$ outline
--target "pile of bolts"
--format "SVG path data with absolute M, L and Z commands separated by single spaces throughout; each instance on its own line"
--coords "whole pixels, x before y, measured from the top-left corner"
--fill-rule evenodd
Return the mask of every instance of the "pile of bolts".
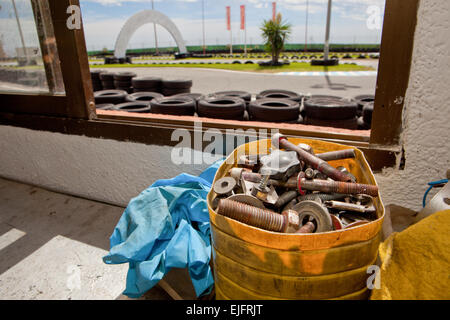
M 281 133 L 272 137 L 272 149 L 269 154 L 251 155 L 243 155 L 238 160 L 237 166 L 230 170 L 228 175 L 217 180 L 213 186 L 215 197 L 212 204 L 213 209 L 219 214 L 246 224 L 273 232 L 305 234 L 326 232 L 345 229 L 365 224 L 377 219 L 374 197 L 378 197 L 378 189 L 377 185 L 362 184 L 343 166 L 335 168 L 327 161 L 355 158 L 355 150 L 351 149 L 315 154 L 313 148 L 306 144 L 295 145 L 289 141 Z

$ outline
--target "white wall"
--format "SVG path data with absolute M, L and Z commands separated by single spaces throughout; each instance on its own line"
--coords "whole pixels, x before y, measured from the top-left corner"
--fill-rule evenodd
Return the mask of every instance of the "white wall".
M 136 143 L 116 141 L 32 130 L 14 127 L 0 126 L 0 176 L 19 181 L 45 187 L 49 189 L 82 197 L 118 205 L 126 206 L 129 200 L 159 179 L 166 179 L 171 178 L 183 172 L 199 175 L 208 165 L 175 165 L 171 160 L 172 147 L 152 146 Z
M 173 177 L 183 172 L 198 174 L 208 165 L 174 165 L 171 160 L 171 148 L 67 135 L 4 126 L 0 126 L 0 176 L 33 184 L 79 196 L 125 206 L 129 200 L 158 179 Z M 450 121 L 448 101 L 450 101 L 450 37 L 450 21 L 448 17 L 450 10 L 450 1 L 430 0 L 422 0 L 419 10 L 409 87 L 406 94 L 405 103 L 403 140 L 406 158 L 405 170 L 389 169 L 376 177 L 380 187 L 383 200 L 386 205 L 395 204 L 419 211 L 427 182 L 445 177 L 445 172 L 450 166 Z
M 450 1 L 432 0 L 421 0 L 418 13 L 418 21 L 415 34 L 414 45 L 409 85 L 406 94 L 405 101 L 403 141 L 406 160 L 405 170 L 401 171 L 393 170 L 388 170 L 383 174 L 377 174 L 376 177 L 381 189 L 383 199 L 386 204 L 394 203 L 415 210 L 420 210 L 423 195 L 427 187 L 427 182 L 445 178 L 446 169 L 450 169 L 450 94 L 449 86 L 450 82 L 450 18 Z

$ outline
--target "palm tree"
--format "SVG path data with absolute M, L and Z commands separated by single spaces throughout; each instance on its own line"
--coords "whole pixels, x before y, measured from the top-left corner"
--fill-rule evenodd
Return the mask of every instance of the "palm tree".
M 291 24 L 282 21 L 281 13 L 278 13 L 275 20 L 264 20 L 263 24 L 261 28 L 263 40 L 265 41 L 265 45 L 266 51 L 270 53 L 272 57 L 272 65 L 278 65 L 279 56 L 282 51 L 284 47 L 285 40 L 287 40 L 291 32 Z

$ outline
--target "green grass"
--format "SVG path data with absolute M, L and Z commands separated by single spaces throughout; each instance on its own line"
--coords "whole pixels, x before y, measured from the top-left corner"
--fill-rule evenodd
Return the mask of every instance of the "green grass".
M 91 65 L 91 68 L 143 68 L 141 67 L 150 68 L 164 67 L 193 68 L 201 68 L 216 69 L 240 71 L 255 72 L 267 73 L 286 72 L 319 71 L 361 71 L 374 70 L 373 68 L 365 66 L 348 64 L 341 64 L 337 66 L 324 67 L 322 66 L 312 66 L 308 63 L 304 62 L 292 63 L 288 65 L 276 67 L 261 67 L 257 64 L 183 64 L 179 63 L 173 64 L 126 64 L 104 65 Z

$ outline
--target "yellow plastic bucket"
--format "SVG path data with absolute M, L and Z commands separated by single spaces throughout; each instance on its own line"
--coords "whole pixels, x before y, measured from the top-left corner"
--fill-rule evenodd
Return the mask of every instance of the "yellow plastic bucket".
M 216 299 L 253 300 L 280 299 L 284 300 L 317 299 L 367 299 L 370 293 L 367 287 L 367 280 L 370 275 L 367 271 L 368 266 L 375 264 L 377 257 L 385 211 L 380 196 L 376 197 L 374 203 L 377 210 L 377 220 L 363 225 L 347 229 L 317 234 L 285 234 L 268 231 L 250 226 L 218 214 L 211 208 L 215 195 L 211 190 L 207 199 L 211 224 L 213 259 Z M 354 147 L 356 156 L 354 159 L 337 160 L 328 162 L 334 166 L 344 166 L 362 183 L 377 185 L 374 176 L 362 152 Z M 235 149 L 217 171 L 214 182 L 227 175 L 230 169 L 237 166 L 238 155 L 247 154 L 257 154 L 259 149 L 270 148 L 270 140 L 259 140 L 242 145 Z M 291 138 L 288 140 L 295 144 L 304 143 L 312 146 L 316 154 L 331 151 L 353 148 L 348 146 L 317 140 Z

